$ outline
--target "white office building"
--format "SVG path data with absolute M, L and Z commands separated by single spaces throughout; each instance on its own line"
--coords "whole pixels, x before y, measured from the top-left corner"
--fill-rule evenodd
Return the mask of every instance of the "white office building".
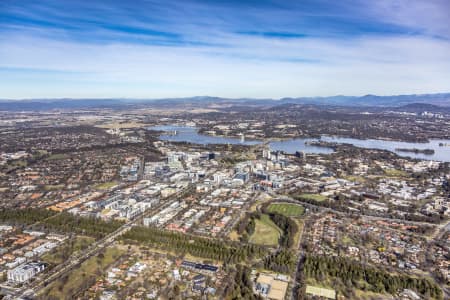
M 37 274 L 41 272 L 45 269 L 45 265 L 44 263 L 36 262 L 30 262 L 21 265 L 13 269 L 8 271 L 7 275 L 8 281 L 16 283 L 22 283 L 28 281 L 32 278 Z

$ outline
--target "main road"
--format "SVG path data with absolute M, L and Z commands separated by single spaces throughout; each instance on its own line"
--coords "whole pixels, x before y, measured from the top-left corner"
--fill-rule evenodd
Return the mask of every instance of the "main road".
M 71 256 L 66 263 L 58 265 L 49 272 L 43 274 L 43 276 L 36 278 L 36 280 L 15 291 L 12 295 L 12 299 L 26 299 L 33 298 L 41 292 L 51 283 L 71 271 L 85 261 L 101 252 L 105 248 L 110 245 L 119 237 L 136 225 L 141 223 L 144 217 L 149 217 L 157 213 L 171 204 L 179 198 L 177 197 L 185 191 L 183 191 L 171 196 L 160 203 L 157 207 L 153 208 L 149 211 L 144 212 L 132 220 L 126 223 L 116 230 L 93 244 L 86 250 L 76 255 Z

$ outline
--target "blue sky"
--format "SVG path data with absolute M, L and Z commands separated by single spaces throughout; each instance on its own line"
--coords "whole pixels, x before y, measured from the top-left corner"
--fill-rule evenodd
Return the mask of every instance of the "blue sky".
M 179 97 L 200 95 L 270 98 L 308 96 L 421 93 L 450 92 L 450 0 L 379 0 L 375 1 L 331 0 L 267 1 L 263 0 L 201 1 L 162 1 L 144 0 L 116 1 L 42 0 L 38 1 L 16 0 L 1 0 L 0 5 L 0 98 L 112 97 L 145 98 Z

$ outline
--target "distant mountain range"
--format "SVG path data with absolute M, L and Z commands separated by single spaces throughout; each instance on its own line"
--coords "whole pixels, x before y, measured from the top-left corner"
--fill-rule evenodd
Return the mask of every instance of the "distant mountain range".
M 437 94 L 406 95 L 384 96 L 371 95 L 359 96 L 348 96 L 314 97 L 283 98 L 281 99 L 259 99 L 245 98 L 235 99 L 205 96 L 181 98 L 147 99 L 122 99 L 118 98 L 94 99 L 50 99 L 0 100 L 0 111 L 37 111 L 57 109 L 73 109 L 106 108 L 120 108 L 126 106 L 145 106 L 168 107 L 176 105 L 181 105 L 194 107 L 199 106 L 204 107 L 208 105 L 222 105 L 265 106 L 270 106 L 286 104 L 306 104 L 357 107 L 387 107 L 398 108 L 404 106 L 412 105 L 414 109 L 423 109 L 432 108 L 435 110 L 441 107 L 450 107 L 450 93 L 441 93 Z
M 343 106 L 373 106 L 396 107 L 402 106 L 415 103 L 421 103 L 442 106 L 450 106 L 450 93 L 438 93 L 440 94 L 402 95 L 387 96 L 367 95 L 358 97 L 356 96 L 341 96 L 301 98 L 284 98 L 279 101 L 314 104 L 334 105 Z
M 408 104 L 401 106 L 392 108 L 393 111 L 413 112 L 417 113 L 424 112 L 443 112 L 450 113 L 450 106 L 440 106 L 432 104 L 422 103 L 410 103 L 412 104 Z

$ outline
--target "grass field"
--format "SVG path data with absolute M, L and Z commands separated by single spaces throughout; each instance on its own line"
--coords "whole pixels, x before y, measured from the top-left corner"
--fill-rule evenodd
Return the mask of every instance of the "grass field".
M 26 167 L 28 163 L 26 160 L 14 160 L 12 161 L 8 161 L 5 166 L 6 166 L 6 169 L 2 170 L 6 173 L 16 168 Z
M 53 154 L 49 156 L 48 159 L 49 160 L 60 160 L 67 159 L 69 156 L 66 154 Z
M 232 230 L 229 235 L 230 240 L 234 241 L 238 241 L 239 239 L 239 235 L 237 231 L 236 230 Z
M 107 129 L 117 129 L 115 128 L 122 129 L 134 128 L 145 127 L 152 125 L 150 124 L 141 123 L 133 122 L 126 122 L 122 123 L 118 122 L 115 122 L 113 123 L 98 125 L 96 127 Z
M 306 290 L 309 294 L 313 294 L 319 296 L 322 292 L 322 295 L 332 296 L 331 291 L 335 291 L 338 296 L 338 299 L 344 299 L 345 295 L 345 290 L 341 290 L 337 288 L 333 290 L 333 280 L 328 277 L 321 281 L 317 281 L 316 279 L 308 277 L 306 280 L 306 284 L 307 288 Z M 358 289 L 353 286 L 352 290 L 356 298 L 350 298 L 353 299 L 365 300 L 384 299 L 394 299 L 390 298 L 389 294 L 383 293 L 376 293 L 368 291 L 367 283 L 363 282 L 357 282 L 360 287 L 366 286 L 365 290 Z M 335 298 L 329 298 L 332 299 L 337 299 Z
M 334 290 L 330 289 L 323 288 L 309 285 L 307 285 L 306 288 L 306 293 L 309 294 L 316 296 L 323 297 L 329 299 L 335 299 L 336 297 L 336 293 Z
M 345 235 L 341 238 L 341 242 L 345 245 L 355 245 L 355 241 L 347 235 Z
M 366 181 L 365 177 L 359 176 L 350 175 L 348 176 L 343 177 L 347 180 L 356 182 L 361 183 L 367 182 Z
M 44 188 L 46 191 L 52 191 L 62 189 L 65 187 L 63 184 L 59 184 L 61 185 L 45 185 Z
M 303 220 L 299 219 L 294 219 L 295 223 L 296 222 L 298 230 L 294 237 L 293 249 L 296 249 L 299 244 L 299 241 L 301 237 L 303 230 L 304 224 Z
M 287 203 L 273 203 L 268 206 L 268 211 L 271 212 L 280 214 L 284 215 L 288 217 L 299 217 L 303 215 L 304 213 L 304 207 L 300 205 Z
M 52 299 L 72 299 L 72 294 L 82 286 L 84 281 L 92 277 L 96 277 L 103 272 L 106 267 L 116 261 L 125 250 L 114 247 L 112 247 L 105 250 L 103 257 L 92 257 L 83 263 L 82 262 L 81 266 L 59 280 L 50 285 L 48 289 L 45 290 L 42 296 L 46 299 L 53 297 Z
M 401 170 L 393 169 L 384 169 L 384 173 L 388 176 L 393 177 L 403 177 L 407 176 L 407 173 Z
M 250 238 L 249 242 L 256 244 L 270 246 L 274 246 L 278 245 L 278 242 L 281 231 L 270 219 L 268 215 L 263 214 L 260 219 L 255 219 L 255 231 Z
M 106 190 L 111 188 L 117 185 L 118 183 L 115 181 L 110 181 L 112 182 L 107 182 L 100 184 L 96 185 L 95 188 L 95 189 L 102 190 Z
M 301 194 L 297 197 L 300 198 L 311 200 L 313 200 L 319 202 L 325 201 L 327 198 L 328 197 L 318 194 L 308 194 L 304 193 L 306 194 Z

